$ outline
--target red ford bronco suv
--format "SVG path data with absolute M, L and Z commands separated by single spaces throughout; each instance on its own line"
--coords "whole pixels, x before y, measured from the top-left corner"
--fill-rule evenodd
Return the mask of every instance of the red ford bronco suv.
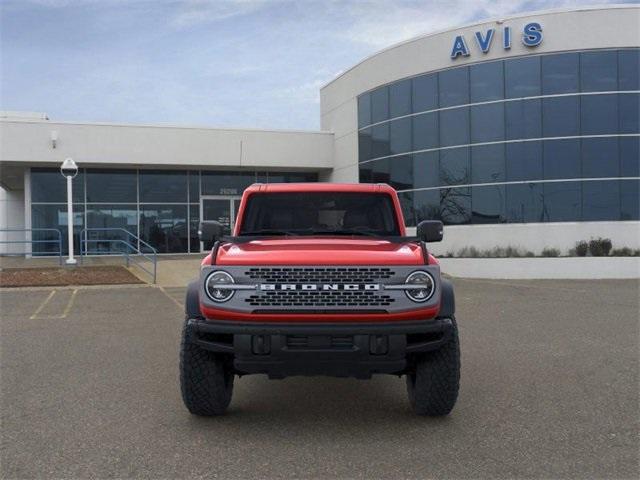
M 441 277 L 438 261 L 429 253 L 425 242 L 440 241 L 444 232 L 441 221 L 424 221 L 417 226 L 417 237 L 407 237 L 397 193 L 390 186 L 379 184 L 254 184 L 244 191 L 232 236 L 225 236 L 224 226 L 216 222 L 200 224 L 200 238 L 212 252 L 202 261 L 199 279 L 189 285 L 186 296 L 186 315 L 180 353 L 180 384 L 184 404 L 193 415 L 222 415 L 230 403 L 235 375 L 265 374 L 274 379 L 295 375 L 324 375 L 342 377 L 369 378 L 374 374 L 405 375 L 410 403 L 416 414 L 438 416 L 450 413 L 458 396 L 460 364 L 458 332 L 454 315 L 454 294 L 452 284 Z

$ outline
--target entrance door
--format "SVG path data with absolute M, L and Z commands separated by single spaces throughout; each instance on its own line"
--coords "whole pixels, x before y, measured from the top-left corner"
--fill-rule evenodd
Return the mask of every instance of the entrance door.
M 200 221 L 205 222 L 217 221 L 226 227 L 226 233 L 230 234 L 233 230 L 240 201 L 240 197 L 224 196 L 201 196 L 201 209 L 200 207 L 201 216 Z M 201 251 L 203 248 L 202 241 L 201 243 Z

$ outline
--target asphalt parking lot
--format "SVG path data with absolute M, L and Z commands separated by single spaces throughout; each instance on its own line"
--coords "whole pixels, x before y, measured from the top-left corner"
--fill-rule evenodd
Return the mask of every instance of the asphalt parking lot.
M 192 417 L 181 404 L 178 383 L 178 347 L 182 320 L 182 289 L 163 289 L 149 286 L 22 289 L 1 292 L 2 478 L 119 477 L 187 478 L 192 477 L 237 478 L 426 478 L 637 478 L 639 474 L 638 281 L 500 281 L 455 279 L 462 348 L 462 381 L 459 401 L 451 417 L 441 419 L 418 418 L 410 412 L 403 379 L 382 376 L 369 381 L 322 378 L 293 378 L 275 382 L 256 375 L 238 380 L 228 416 L 217 418 Z

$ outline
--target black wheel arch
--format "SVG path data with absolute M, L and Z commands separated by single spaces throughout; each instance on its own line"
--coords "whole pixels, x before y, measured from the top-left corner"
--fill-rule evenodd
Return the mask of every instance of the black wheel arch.
M 441 300 L 441 306 L 440 311 L 438 315 L 440 317 L 450 318 L 454 316 L 455 312 L 455 297 L 454 290 L 452 282 L 448 280 L 443 278 L 441 286 L 442 293 Z
M 188 284 L 185 301 L 185 314 L 188 319 L 198 319 L 203 318 L 202 314 L 200 310 L 199 293 L 199 280 L 197 279 Z

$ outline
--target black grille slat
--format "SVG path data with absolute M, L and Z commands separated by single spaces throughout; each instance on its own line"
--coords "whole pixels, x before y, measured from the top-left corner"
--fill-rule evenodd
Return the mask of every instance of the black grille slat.
M 246 277 L 259 283 L 276 284 L 361 284 L 382 283 L 395 275 L 395 271 L 391 268 L 381 267 L 251 267 L 244 272 Z M 345 307 L 349 308 L 364 307 L 389 307 L 396 299 L 377 290 L 266 290 L 259 293 L 253 294 L 246 298 L 245 302 L 254 307 L 329 307 L 336 308 Z

